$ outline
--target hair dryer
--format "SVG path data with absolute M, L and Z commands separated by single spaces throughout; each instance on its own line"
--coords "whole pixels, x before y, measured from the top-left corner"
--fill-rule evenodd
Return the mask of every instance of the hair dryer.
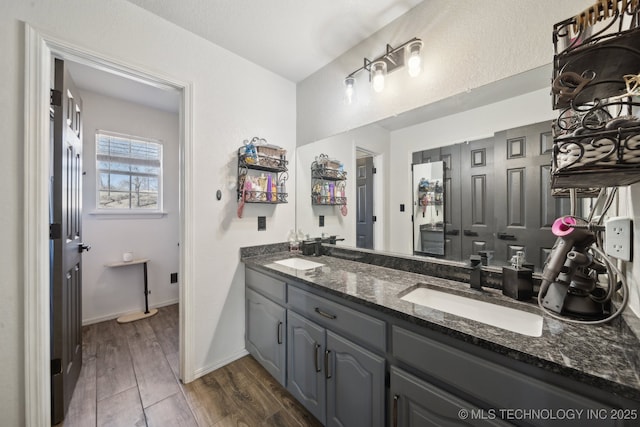
M 546 290 L 549 284 L 555 281 L 560 273 L 567 258 L 567 254 L 574 249 L 579 252 L 583 252 L 596 241 L 593 233 L 587 229 L 587 225 L 586 221 L 570 216 L 564 216 L 555 220 L 552 226 L 552 231 L 558 238 L 547 260 L 542 274 L 541 291 Z
M 601 263 L 595 261 L 592 256 L 588 254 L 589 249 L 595 241 L 595 236 L 585 221 L 571 216 L 566 216 L 557 219 L 552 226 L 552 231 L 558 238 L 548 258 L 543 271 L 539 294 L 542 298 L 542 306 L 561 315 L 565 313 L 584 317 L 601 315 L 604 308 L 603 304 L 593 299 L 591 295 L 596 290 L 596 284 L 591 275 L 590 270 L 601 271 L 603 266 Z

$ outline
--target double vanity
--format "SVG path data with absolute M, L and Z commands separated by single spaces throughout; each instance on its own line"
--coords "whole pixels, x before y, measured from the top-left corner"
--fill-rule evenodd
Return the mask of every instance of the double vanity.
M 470 273 L 464 266 L 420 261 L 432 275 L 416 273 L 415 260 L 325 245 L 323 257 L 305 257 L 287 252 L 285 244 L 242 249 L 246 286 L 246 349 L 325 426 L 521 425 L 637 425 L 640 421 L 640 342 L 623 318 L 598 326 L 575 325 L 548 317 L 533 302 L 521 302 L 506 297 L 497 289 L 472 290 L 465 279 Z M 486 271 L 487 278 L 498 273 Z

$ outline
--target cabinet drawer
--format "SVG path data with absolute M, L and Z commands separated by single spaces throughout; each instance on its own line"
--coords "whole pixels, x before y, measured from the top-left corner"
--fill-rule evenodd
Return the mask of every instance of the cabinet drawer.
M 568 409 L 588 411 L 608 407 L 600 402 L 584 397 L 486 360 L 428 338 L 395 326 L 392 327 L 392 353 L 399 360 L 483 402 L 496 409 L 527 409 L 550 410 L 557 412 Z M 616 425 L 614 420 L 590 420 L 582 419 L 580 425 Z M 527 420 L 534 425 L 548 425 L 549 420 L 540 419 Z
M 276 302 L 283 304 L 286 302 L 286 284 L 284 281 L 278 280 L 249 268 L 245 268 L 245 281 L 246 285 Z
M 386 347 L 385 322 L 334 302 L 292 286 L 288 287 L 289 307 L 310 319 L 332 330 L 361 343 L 367 344 L 372 348 L 384 352 Z

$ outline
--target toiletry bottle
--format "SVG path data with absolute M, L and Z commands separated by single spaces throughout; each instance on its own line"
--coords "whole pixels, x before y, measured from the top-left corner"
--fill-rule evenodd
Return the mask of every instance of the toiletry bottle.
M 329 190 L 330 202 L 333 203 L 335 202 L 335 185 L 334 183 L 330 183 L 329 186 Z
M 272 178 L 271 187 L 271 192 L 272 202 L 277 202 L 278 198 L 277 197 L 277 192 L 278 194 L 277 187 L 276 178 Z
M 272 198 L 272 177 L 270 173 L 267 177 L 266 191 L 267 195 L 266 196 L 266 200 L 269 202 L 271 202 Z
M 288 234 L 287 241 L 288 239 L 289 245 L 289 250 L 294 253 L 298 251 L 299 249 L 299 243 L 297 239 L 297 236 L 294 230 L 295 229 L 291 229 Z
M 503 294 L 512 298 L 519 300 L 529 300 L 533 295 L 532 269 L 522 268 L 524 262 L 524 252 L 518 251 L 511 259 L 512 267 L 503 267 L 502 278 L 502 290 Z

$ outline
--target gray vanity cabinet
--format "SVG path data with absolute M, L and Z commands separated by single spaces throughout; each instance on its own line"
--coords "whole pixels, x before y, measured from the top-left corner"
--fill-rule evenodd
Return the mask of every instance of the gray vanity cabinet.
M 395 427 L 420 427 L 443 426 L 504 426 L 509 425 L 496 418 L 495 414 L 480 410 L 467 402 L 431 384 L 396 367 L 392 366 L 390 370 L 390 426 Z
M 286 283 L 282 281 L 248 268 L 245 271 L 246 293 L 245 297 L 246 311 L 246 321 L 245 344 L 248 351 L 273 377 L 283 385 L 286 385 L 286 307 Z
M 326 426 L 356 427 L 363 426 L 380 427 L 384 426 L 385 388 L 385 359 L 367 350 L 324 327 L 290 310 L 288 314 L 288 390 L 313 414 Z

